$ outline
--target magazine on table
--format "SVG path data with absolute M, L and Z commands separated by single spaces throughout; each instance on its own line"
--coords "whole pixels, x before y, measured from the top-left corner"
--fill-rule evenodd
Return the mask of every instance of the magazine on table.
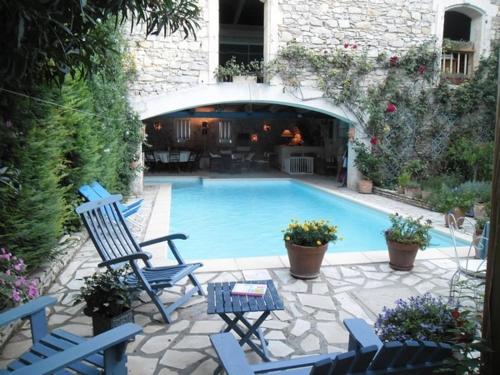
M 236 283 L 231 291 L 232 296 L 233 295 L 248 296 L 264 296 L 267 290 L 267 285 L 265 284 L 258 284 L 240 283 Z

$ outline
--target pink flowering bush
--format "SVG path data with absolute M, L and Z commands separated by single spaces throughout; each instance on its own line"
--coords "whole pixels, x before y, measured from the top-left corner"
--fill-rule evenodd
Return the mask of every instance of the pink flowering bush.
M 23 260 L 15 256 L 4 247 L 0 247 L 0 310 L 22 303 L 39 296 L 37 282 L 34 280 L 29 280 L 26 276 L 26 267 Z

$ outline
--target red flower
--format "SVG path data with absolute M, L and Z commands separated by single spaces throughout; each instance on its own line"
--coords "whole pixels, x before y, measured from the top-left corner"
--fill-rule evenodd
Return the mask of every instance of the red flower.
M 352 47 L 353 49 L 357 49 L 357 44 L 353 44 Z
M 378 141 L 377 137 L 373 136 L 372 138 L 371 136 L 370 143 L 373 145 L 377 145 Z
M 395 56 L 390 57 L 389 62 L 390 66 L 392 66 L 392 67 L 397 65 L 398 61 L 398 57 L 394 55 Z
M 417 67 L 417 72 L 420 74 L 424 74 L 426 70 L 426 66 L 422 64 L 423 65 L 419 65 L 418 69 Z
M 386 112 L 391 113 L 395 112 L 397 110 L 396 106 L 392 103 L 389 102 L 386 109 Z
M 454 308 L 456 309 L 452 310 L 451 314 L 454 319 L 456 320 L 460 318 L 460 311 L 459 313 L 458 309 Z
M 348 48 L 349 47 L 349 43 L 345 42 L 344 44 L 344 48 Z

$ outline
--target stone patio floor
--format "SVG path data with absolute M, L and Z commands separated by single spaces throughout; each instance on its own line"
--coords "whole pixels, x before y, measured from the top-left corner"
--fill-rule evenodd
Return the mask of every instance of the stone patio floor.
M 343 318 L 358 317 L 373 323 L 383 306 L 391 306 L 396 299 L 429 292 L 447 297 L 450 279 L 456 268 L 455 263 L 450 259 L 418 260 L 412 272 L 397 272 L 389 268 L 386 262 L 358 265 L 323 266 L 320 277 L 310 281 L 297 280 L 291 277 L 287 268 L 266 269 L 265 262 L 260 269 L 217 272 L 203 272 L 203 268 L 196 275 L 205 288 L 208 282 L 266 279 L 273 279 L 285 303 L 286 310 L 272 313 L 263 325 L 273 359 L 278 359 L 330 351 L 340 351 L 347 349 L 347 334 L 342 324 Z M 219 316 L 206 314 L 206 301 L 204 297 L 195 297 L 174 313 L 175 323 L 168 325 L 163 323 L 152 303 L 137 305 L 135 309 L 135 322 L 144 327 L 144 332 L 128 345 L 128 366 L 130 374 L 211 374 L 217 365 L 215 352 L 211 347 L 209 335 L 217 332 L 224 326 Z M 47 293 L 55 296 L 59 301 L 50 311 L 49 325 L 52 329 L 60 327 L 80 335 L 91 336 L 91 319 L 84 315 L 82 305 L 73 306 L 73 297 L 83 283 L 82 278 L 95 272 L 99 259 L 92 244 L 89 240 L 78 252 Z M 29 328 L 26 324 L 7 344 L 0 356 L 0 369 L 31 345 Z M 155 198 L 156 188 L 148 186 L 144 193 L 145 203 L 138 220 L 146 223 Z M 161 296 L 166 303 L 176 299 L 189 285 L 184 284 L 170 289 Z M 248 360 L 257 363 L 261 359 L 246 347 Z M 136 228 L 137 235 L 141 238 L 144 231 Z M 182 253 L 182 243 L 178 246 Z

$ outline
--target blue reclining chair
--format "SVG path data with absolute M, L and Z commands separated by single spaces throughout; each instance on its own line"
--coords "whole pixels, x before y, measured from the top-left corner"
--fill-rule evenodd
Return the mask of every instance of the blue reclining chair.
M 243 350 L 232 334 L 226 333 L 212 335 L 210 339 L 218 356 L 221 365 L 228 375 L 253 375 L 257 374 L 290 375 L 367 375 L 396 374 L 433 374 L 435 370 L 443 366 L 443 361 L 452 356 L 452 349 L 450 345 L 425 341 L 421 342 L 410 340 L 403 342 L 392 342 L 382 343 L 371 327 L 363 319 L 348 319 L 343 322 L 350 333 L 349 342 L 349 351 L 344 353 L 321 354 L 298 358 L 250 365 L 247 361 Z
M 126 365 L 127 357 L 125 350 L 129 340 L 142 331 L 141 327 L 135 324 L 128 323 L 112 329 L 89 339 L 85 339 L 81 337 L 59 329 L 49 332 L 44 308 L 56 304 L 56 298 L 44 296 L 0 314 L 0 326 L 6 325 L 16 320 L 28 318 L 31 324 L 31 331 L 33 344 L 31 348 L 17 359 L 8 364 L 6 370 L 0 370 L 0 374 L 30 375 L 57 374 L 98 374 L 103 373 L 117 375 L 127 375 Z
M 186 240 L 187 236 L 180 234 L 173 234 L 139 243 L 135 240 L 126 224 L 124 217 L 118 205 L 121 199 L 121 195 L 113 195 L 100 201 L 89 202 L 77 207 L 76 211 L 81 217 L 95 246 L 103 261 L 97 266 L 115 269 L 130 263 L 132 272 L 124 282 L 145 291 L 159 310 L 166 323 L 172 323 L 171 315 L 174 310 L 185 302 L 196 293 L 204 295 L 200 284 L 192 273 L 203 264 L 199 263 L 186 264 L 177 249 L 173 241 L 179 239 Z M 153 267 L 150 261 L 151 255 L 143 251 L 144 246 L 167 242 L 168 248 L 174 256 L 178 264 L 173 266 Z M 166 288 L 172 287 L 187 276 L 194 286 L 176 301 L 167 307 L 160 301 L 159 294 Z
M 105 197 L 100 194 L 90 185 L 82 185 L 78 190 L 81 195 L 89 202 L 96 201 L 110 196 L 110 193 Z M 129 205 L 126 205 L 121 202 L 118 203 L 118 206 L 122 213 L 125 218 L 127 218 L 132 215 L 138 212 L 142 203 L 142 199 Z
M 95 181 L 90 184 L 90 187 L 102 198 L 107 198 L 111 196 L 112 194 L 107 191 L 99 182 Z M 143 203 L 143 199 L 140 199 L 127 205 L 121 204 L 121 209 L 130 210 L 137 208 L 137 210 L 141 207 Z

